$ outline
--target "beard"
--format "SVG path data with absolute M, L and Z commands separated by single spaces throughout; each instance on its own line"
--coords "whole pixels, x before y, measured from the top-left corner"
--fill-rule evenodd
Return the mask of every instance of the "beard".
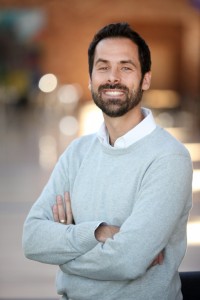
M 92 87 L 91 91 L 92 95 L 95 104 L 101 109 L 103 113 L 110 117 L 119 117 L 124 115 L 129 111 L 139 104 L 142 98 L 143 90 L 142 92 L 141 86 L 141 82 L 137 90 L 132 90 L 130 91 L 126 86 L 119 84 L 112 85 L 110 84 L 100 85 L 97 92 L 94 91 Z M 114 89 L 122 90 L 124 94 L 125 98 L 125 99 L 116 98 L 109 97 L 111 98 L 103 99 L 102 94 L 103 89 L 116 90 Z

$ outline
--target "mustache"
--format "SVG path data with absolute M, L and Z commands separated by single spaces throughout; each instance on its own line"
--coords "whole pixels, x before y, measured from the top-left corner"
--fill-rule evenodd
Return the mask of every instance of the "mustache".
M 117 89 L 123 90 L 128 92 L 129 90 L 125 85 L 119 84 L 103 84 L 105 85 L 100 85 L 98 89 L 98 92 L 100 92 L 105 89 L 114 89 L 112 90 Z

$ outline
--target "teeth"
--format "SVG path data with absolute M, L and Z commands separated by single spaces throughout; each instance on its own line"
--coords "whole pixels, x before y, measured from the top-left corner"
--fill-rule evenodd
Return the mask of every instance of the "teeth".
M 114 96 L 118 96 L 123 95 L 123 92 L 119 91 L 106 91 L 105 94 L 107 95 Z

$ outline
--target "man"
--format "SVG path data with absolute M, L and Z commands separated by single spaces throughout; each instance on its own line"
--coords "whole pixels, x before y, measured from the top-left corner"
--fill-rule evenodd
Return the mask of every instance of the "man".
M 83 300 L 113 300 L 117 299 L 128 300 L 132 299 L 141 300 L 178 300 L 182 298 L 178 269 L 186 250 L 186 225 L 191 204 L 192 168 L 190 156 L 184 147 L 164 130 L 155 124 L 151 111 L 140 107 L 142 95 L 149 88 L 151 79 L 151 66 L 150 51 L 144 40 L 125 23 L 107 25 L 96 34 L 89 48 L 90 87 L 94 102 L 102 110 L 105 121 L 98 133 L 79 138 L 72 143 L 60 158 L 45 189 L 30 211 L 24 226 L 23 245 L 26 257 L 45 263 L 60 265 L 57 277 L 57 290 L 63 299 Z

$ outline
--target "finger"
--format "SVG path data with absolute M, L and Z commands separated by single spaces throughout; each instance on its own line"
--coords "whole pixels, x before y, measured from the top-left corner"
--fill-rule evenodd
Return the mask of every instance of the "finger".
M 158 256 L 158 262 L 161 266 L 162 265 L 164 260 L 164 255 L 162 251 Z
M 68 192 L 65 192 L 64 198 L 65 200 L 66 208 L 67 224 L 72 224 L 73 222 L 73 217 L 72 213 L 71 204 L 70 197 Z
M 158 264 L 158 259 L 157 258 L 155 259 L 154 260 L 151 265 L 152 266 L 154 266 Z
M 66 222 L 66 217 L 65 212 L 64 205 L 63 201 L 62 196 L 58 195 L 56 198 L 57 207 L 58 211 L 58 217 L 59 221 L 65 220 Z
M 54 221 L 57 222 L 59 222 L 58 210 L 57 205 L 56 203 L 55 205 L 53 205 L 52 209 Z
M 154 259 L 148 268 L 149 269 L 157 264 L 156 261 L 156 259 Z

